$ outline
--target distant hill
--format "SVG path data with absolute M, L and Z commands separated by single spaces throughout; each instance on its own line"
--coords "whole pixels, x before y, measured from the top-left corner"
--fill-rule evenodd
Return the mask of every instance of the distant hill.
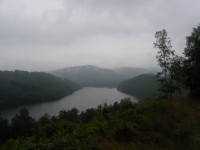
M 158 92 L 159 87 L 157 82 L 158 78 L 156 75 L 152 74 L 144 74 L 140 75 L 131 79 L 129 79 L 119 84 L 118 88 L 116 89 L 122 92 L 133 95 L 139 98 L 140 99 L 145 99 L 152 96 L 154 94 L 156 96 L 157 96 L 161 93 Z
M 120 75 L 112 70 L 106 69 L 101 68 L 96 66 L 87 65 L 85 66 L 81 66 L 65 68 L 52 71 L 48 72 L 56 76 L 63 78 L 67 78 L 83 86 L 87 87 L 91 86 L 92 87 L 117 87 L 119 83 L 123 81 L 125 78 L 124 76 Z
M 113 68 L 112 70 L 121 75 L 125 76 L 127 80 L 128 79 L 129 79 L 137 76 L 142 74 L 151 73 L 156 74 L 159 70 L 159 69 L 154 67 L 152 68 L 142 68 L 126 67 L 121 67 L 117 68 Z
M 117 88 L 117 90 L 137 97 L 141 100 L 146 100 L 149 98 L 158 97 L 164 94 L 158 91 L 159 87 L 157 80 L 161 78 L 159 76 L 158 78 L 155 74 L 149 73 L 147 74 L 143 74 L 130 79 L 126 80 L 119 84 L 119 85 Z M 188 97 L 189 90 L 182 88 L 181 91 L 181 93 L 177 92 L 172 94 L 172 96 L 173 98 L 184 99 Z
M 33 72 L 21 71 L 18 70 L 14 71 L 0 71 L 0 107 L 2 108 L 20 105 L 27 104 L 44 102 L 49 101 L 57 100 L 61 98 L 74 92 L 75 91 L 80 89 L 80 86 L 70 80 L 66 79 L 62 80 L 62 79 L 46 73 L 40 72 Z

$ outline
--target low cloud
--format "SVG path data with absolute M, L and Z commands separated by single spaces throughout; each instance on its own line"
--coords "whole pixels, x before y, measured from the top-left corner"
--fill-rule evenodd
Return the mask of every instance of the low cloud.
M 181 55 L 185 45 L 185 37 L 191 33 L 193 27 L 195 27 L 199 24 L 200 12 L 200 2 L 197 0 L 190 1 L 186 0 L 181 1 L 175 0 L 164 1 L 154 0 L 149 1 L 115 0 L 83 0 L 79 0 L 75 1 L 71 0 L 66 1 L 64 0 L 29 0 L 31 1 L 21 0 L 17 1 L 11 0 L 0 0 L 0 22 L 1 26 L 0 31 L 0 70 L 13 70 L 17 69 L 33 71 L 34 70 L 48 70 L 72 66 L 90 64 L 110 68 L 121 66 L 144 67 L 157 66 L 156 57 L 157 50 L 153 48 L 154 36 L 156 31 L 166 29 L 170 38 L 172 39 L 172 44 L 177 54 Z

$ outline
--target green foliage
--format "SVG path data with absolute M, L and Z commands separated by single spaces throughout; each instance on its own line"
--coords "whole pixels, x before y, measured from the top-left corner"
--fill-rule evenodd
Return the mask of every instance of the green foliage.
M 75 108 L 71 108 L 73 109 L 67 111 L 63 110 L 59 112 L 59 114 L 58 118 L 61 120 L 68 120 L 74 122 L 78 121 L 78 116 L 79 110 Z
M 186 88 L 187 86 L 190 90 L 190 95 L 194 98 L 200 98 L 200 75 L 199 77 L 200 71 L 200 25 L 198 25 L 197 28 L 193 28 L 193 33 L 192 31 L 191 35 L 186 37 L 186 47 L 184 50 L 184 54 L 186 58 L 185 63 L 184 70 L 185 68 L 186 80 Z
M 96 110 L 93 108 L 89 109 L 85 110 L 87 111 L 82 111 L 80 115 L 79 114 L 79 119 L 81 122 L 82 123 L 88 123 L 91 119 L 92 121 L 92 119 L 95 115 L 96 114 Z
M 18 115 L 17 113 L 11 120 L 11 124 L 10 128 L 11 126 L 12 137 L 16 138 L 19 137 L 23 137 L 21 136 L 27 137 L 31 135 L 32 134 L 32 130 L 35 125 L 35 119 L 29 116 L 29 112 L 28 109 L 24 108 L 23 108 L 19 110 L 20 114 Z
M 155 35 L 156 41 L 154 44 L 154 47 L 159 49 L 158 54 L 156 57 L 158 62 L 158 64 L 162 69 L 162 71 L 157 74 L 158 76 L 162 77 L 162 78 L 158 80 L 160 88 L 158 90 L 165 94 L 164 95 L 163 97 L 169 99 L 168 94 L 170 94 L 170 99 L 172 98 L 171 95 L 173 93 L 175 93 L 176 86 L 172 83 L 175 82 L 172 77 L 173 72 L 172 65 L 174 54 L 174 50 L 171 50 L 172 46 L 171 44 L 171 40 L 168 36 L 167 38 L 167 33 L 165 29 L 164 29 L 160 31 L 157 31 Z
M 11 71 L 0 71 L 0 90 L 1 88 L 0 97 L 0 107 L 3 108 L 14 106 L 18 105 L 35 103 L 49 101 L 56 100 L 61 98 L 67 95 L 72 93 L 76 90 L 80 89 L 80 87 L 75 83 L 69 80 L 65 79 L 61 79 L 46 73 L 38 72 L 31 72 L 31 73 L 24 71 L 19 71 L 17 70 L 13 72 Z
M 42 125 L 50 123 L 51 121 L 50 115 L 47 113 L 46 112 L 43 116 L 38 119 L 38 123 Z
M 184 66 L 185 58 L 181 56 L 177 56 L 177 55 L 173 57 L 171 61 L 170 71 L 171 73 L 171 78 L 172 86 L 175 86 L 171 88 L 173 88 L 175 92 L 178 91 L 180 93 L 182 89 L 184 86 L 185 81 L 186 79 L 185 80 L 186 76 L 185 78 Z
M 128 142 L 136 140 L 134 138 L 134 136 L 135 136 L 133 131 L 132 131 L 130 127 L 129 128 L 126 124 L 121 127 L 118 127 L 115 133 L 114 134 L 114 139 L 118 142 Z
M 94 108 L 81 113 L 78 117 L 79 122 L 72 120 L 69 116 L 77 113 L 71 113 L 78 111 L 74 108 L 69 111 L 61 111 L 58 117 L 54 116 L 53 118 L 46 114 L 36 121 L 36 123 L 32 127 L 32 133 L 26 136 L 25 129 L 21 132 L 25 133 L 17 136 L 19 137 L 14 137 L 9 133 L 6 139 L 2 140 L 0 149 L 5 150 L 24 150 L 41 149 L 46 150 L 81 149 L 105 150 L 108 149 L 149 149 L 156 150 L 179 149 L 187 150 L 190 149 L 198 149 L 200 145 L 199 139 L 200 135 L 200 106 L 196 101 L 192 101 L 166 100 L 161 101 L 159 100 L 154 100 L 136 103 L 132 103 L 130 99 L 122 99 L 120 103 L 116 102 L 112 105 L 104 104 L 95 109 Z M 30 123 L 31 118 L 30 118 L 26 109 L 20 110 L 20 115 L 15 116 L 13 120 L 22 120 L 26 123 Z M 10 125 L 7 120 L 0 118 L 2 129 L 9 129 L 12 125 L 12 121 Z M 87 122 L 81 121 L 85 117 Z M 22 126 L 21 121 L 16 121 Z M 67 116 L 62 119 L 62 115 Z M 13 128 L 17 130 L 19 128 Z

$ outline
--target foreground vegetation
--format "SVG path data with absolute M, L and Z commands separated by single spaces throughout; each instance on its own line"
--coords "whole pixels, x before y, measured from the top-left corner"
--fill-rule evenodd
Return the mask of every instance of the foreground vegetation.
M 28 104 L 45 102 L 50 101 L 57 100 L 65 96 L 70 94 L 79 89 L 80 89 L 80 86 L 70 80 L 66 79 L 63 80 L 59 78 L 49 74 L 40 72 L 33 72 L 21 71 L 18 70 L 14 71 L 0 71 L 0 109 L 24 104 Z
M 41 150 L 49 150 L 86 149 L 101 150 L 119 149 L 123 150 L 132 149 L 137 150 L 144 149 L 153 150 L 184 149 L 195 150 L 200 148 L 200 104 L 195 101 L 163 100 L 164 101 L 154 100 L 144 102 L 134 103 L 129 99 L 123 99 L 120 103 L 116 102 L 112 105 L 108 106 L 106 104 L 100 105 L 95 109 L 88 109 L 84 112 L 79 113 L 77 109 L 73 108 L 72 110 L 66 111 L 64 110 L 60 111 L 58 116 L 50 116 L 47 114 L 44 115 L 36 121 L 30 117 L 27 109 L 21 109 L 20 114 L 14 116 L 10 124 L 6 119 L 0 118 L 1 140 L 1 150 L 30 150 L 34 149 Z

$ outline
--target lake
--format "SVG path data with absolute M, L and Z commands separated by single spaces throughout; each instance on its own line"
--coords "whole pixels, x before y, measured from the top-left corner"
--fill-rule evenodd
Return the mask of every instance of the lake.
M 79 111 L 83 111 L 89 108 L 97 108 L 98 104 L 103 104 L 105 101 L 108 105 L 112 104 L 117 101 L 120 102 L 121 99 L 126 98 L 130 98 L 133 102 L 137 102 L 139 100 L 138 99 L 130 95 L 120 92 L 115 88 L 100 88 L 88 87 L 77 91 L 72 94 L 65 97 L 59 100 L 51 102 L 41 103 L 39 104 L 25 105 L 18 107 L 17 107 L 0 112 L 0 116 L 8 119 L 9 120 L 17 113 L 19 112 L 19 109 L 25 107 L 29 109 L 30 116 L 35 117 L 33 118 L 37 119 L 46 113 L 50 114 L 52 117 L 53 115 L 57 116 L 60 110 L 69 110 L 73 108 L 74 107 L 78 109 Z

